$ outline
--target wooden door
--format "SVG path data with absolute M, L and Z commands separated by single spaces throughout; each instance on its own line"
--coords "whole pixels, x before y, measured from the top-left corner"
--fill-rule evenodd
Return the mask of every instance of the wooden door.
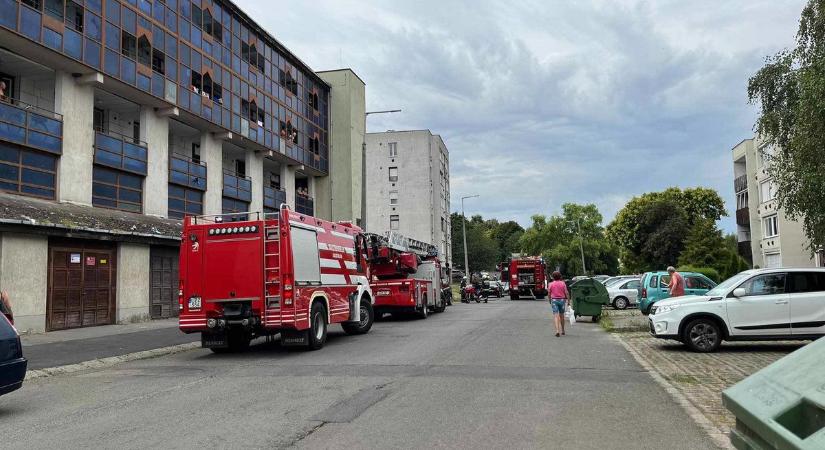
M 110 324 L 114 323 L 116 266 L 115 261 L 116 252 L 113 247 L 97 244 L 84 244 L 80 242 L 74 245 L 62 243 L 51 245 L 49 257 L 49 279 L 47 305 L 47 330 L 51 331 L 65 329 Z
M 177 317 L 179 312 L 177 298 L 179 271 L 178 263 L 179 259 L 179 252 L 178 248 L 162 247 L 151 247 L 150 268 L 151 273 L 150 288 L 150 312 L 152 319 Z

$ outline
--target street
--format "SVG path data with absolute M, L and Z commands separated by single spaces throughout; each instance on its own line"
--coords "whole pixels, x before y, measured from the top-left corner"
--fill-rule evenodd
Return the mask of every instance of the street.
M 201 349 L 84 372 L 30 381 L 17 393 L 0 398 L 0 419 L 4 426 L 3 448 L 192 448 L 196 447 L 321 448 L 714 448 L 710 440 L 615 340 L 597 325 L 586 321 L 568 328 L 568 337 L 554 338 L 547 302 L 498 300 L 486 304 L 456 305 L 426 320 L 386 320 L 376 323 L 369 335 L 350 337 L 333 326 L 326 346 L 316 353 L 287 349 L 263 341 L 244 354 L 216 355 Z

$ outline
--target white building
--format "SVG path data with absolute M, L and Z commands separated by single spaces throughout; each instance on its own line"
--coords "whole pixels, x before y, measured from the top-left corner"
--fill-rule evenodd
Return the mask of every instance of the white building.
M 428 129 L 407 131 L 390 131 L 379 133 L 366 133 L 366 165 L 367 207 L 366 230 L 381 234 L 390 230 L 396 230 L 409 237 L 435 245 L 439 250 L 441 261 L 451 262 L 449 155 L 447 148 L 440 135 L 433 135 Z
M 772 149 L 757 138 L 750 138 L 742 141 L 732 149 L 734 165 L 734 187 L 736 195 L 736 220 L 740 255 L 752 261 L 753 266 L 762 268 L 783 267 L 807 267 L 823 265 L 821 254 L 812 256 L 808 246 L 809 242 L 803 231 L 801 223 L 790 219 L 777 207 L 776 188 L 766 168 Z

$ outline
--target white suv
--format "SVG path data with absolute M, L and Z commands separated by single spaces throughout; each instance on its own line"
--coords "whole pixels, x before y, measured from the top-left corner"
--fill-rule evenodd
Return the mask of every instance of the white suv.
M 649 319 L 650 334 L 658 338 L 679 340 L 695 351 L 710 352 L 717 350 L 723 340 L 803 340 L 814 339 L 825 335 L 825 269 L 811 268 L 780 268 L 748 270 L 735 275 L 701 296 L 685 296 L 659 301 L 653 305 Z

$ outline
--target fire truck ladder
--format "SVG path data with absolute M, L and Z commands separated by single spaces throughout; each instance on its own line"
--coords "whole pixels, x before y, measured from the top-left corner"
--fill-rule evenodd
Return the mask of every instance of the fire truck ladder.
M 280 257 L 279 226 L 278 215 L 273 214 L 264 220 L 264 275 L 265 311 L 280 312 L 281 291 L 280 280 Z
M 384 242 L 388 247 L 400 252 L 406 252 L 413 253 L 423 258 L 437 256 L 437 248 L 433 245 L 407 237 L 395 231 L 389 231 L 385 236 L 381 237 Z

